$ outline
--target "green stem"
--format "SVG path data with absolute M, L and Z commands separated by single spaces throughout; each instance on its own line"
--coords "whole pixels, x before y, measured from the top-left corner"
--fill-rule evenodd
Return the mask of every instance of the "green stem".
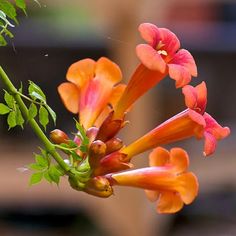
M 58 164 L 64 169 L 67 174 L 71 176 L 70 167 L 65 163 L 63 159 L 56 150 L 54 144 L 50 142 L 50 141 L 39 126 L 37 122 L 33 119 L 29 119 L 28 109 L 24 103 L 16 88 L 14 86 L 0 65 L 0 75 L 2 79 L 2 80 L 6 87 L 9 93 L 13 96 L 19 107 L 24 117 L 28 121 L 34 132 L 44 145 L 48 153 L 50 153 Z
M 23 98 L 31 102 L 32 103 L 39 105 L 43 105 L 42 102 L 38 102 L 32 99 L 31 99 L 18 91 L 16 92 Z

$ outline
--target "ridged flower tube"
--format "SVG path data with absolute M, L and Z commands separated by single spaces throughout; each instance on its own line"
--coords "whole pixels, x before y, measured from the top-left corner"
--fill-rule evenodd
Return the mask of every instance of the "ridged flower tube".
M 184 204 L 189 204 L 196 198 L 198 191 L 198 180 L 192 172 L 186 172 L 189 164 L 189 159 L 187 154 L 182 148 L 174 148 L 169 151 L 158 146 L 150 155 L 150 167 L 110 174 L 106 175 L 112 186 L 130 186 L 145 189 L 148 197 L 152 201 L 157 201 L 157 211 L 160 213 L 174 213 L 180 210 Z

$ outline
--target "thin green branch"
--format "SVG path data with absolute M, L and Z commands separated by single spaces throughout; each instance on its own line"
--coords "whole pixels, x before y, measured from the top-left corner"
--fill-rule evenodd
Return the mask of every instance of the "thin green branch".
M 28 109 L 24 103 L 19 93 L 10 80 L 0 65 L 0 75 L 4 84 L 5 85 L 8 92 L 12 95 L 19 106 L 20 109 L 24 117 L 29 123 L 34 132 L 40 140 L 41 140 L 45 147 L 47 152 L 50 154 L 66 173 L 72 177 L 73 177 L 73 175 L 70 170 L 71 170 L 69 166 L 65 163 L 63 159 L 60 155 L 56 150 L 54 144 L 50 142 L 50 141 L 46 136 L 38 124 L 33 118 L 29 119 Z
M 45 105 L 45 103 L 39 102 L 36 101 L 23 94 L 18 91 L 16 92 L 23 98 L 27 100 L 32 103 L 39 105 Z

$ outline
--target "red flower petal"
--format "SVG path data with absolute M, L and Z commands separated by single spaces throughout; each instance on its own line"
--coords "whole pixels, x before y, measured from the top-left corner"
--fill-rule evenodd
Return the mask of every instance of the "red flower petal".
M 138 44 L 136 48 L 136 53 L 138 57 L 144 66 L 146 66 L 148 69 L 156 71 L 161 71 L 159 72 L 164 73 L 166 69 L 166 64 L 165 62 L 159 53 L 149 45 L 145 44 Z
M 207 102 L 207 90 L 205 82 L 202 82 L 202 83 L 198 85 L 195 87 L 188 85 L 184 86 L 182 90 L 183 93 L 185 97 L 185 103 L 188 108 L 195 110 L 195 111 L 200 113 L 203 114 L 205 110 Z
M 184 49 L 180 49 L 173 57 L 169 63 L 172 64 L 176 64 L 181 65 L 187 69 L 192 76 L 196 77 L 197 75 L 197 69 L 195 61 L 193 57 L 190 52 Z
M 190 82 L 191 80 L 191 75 L 187 69 L 185 67 L 178 64 L 168 64 L 169 72 L 169 76 L 176 81 L 175 86 L 176 84 L 176 88 L 179 88 L 184 86 Z
M 168 56 L 170 56 L 172 57 L 180 47 L 180 43 L 179 40 L 175 34 L 169 30 L 165 28 L 159 28 L 160 36 L 161 40 L 161 44 L 165 44 L 159 49 L 164 50 L 167 52 Z
M 157 47 L 156 46 L 160 40 L 160 33 L 158 27 L 153 24 L 149 23 L 142 23 L 144 24 L 140 24 L 139 28 L 138 28 L 143 39 L 149 44 L 153 47 Z

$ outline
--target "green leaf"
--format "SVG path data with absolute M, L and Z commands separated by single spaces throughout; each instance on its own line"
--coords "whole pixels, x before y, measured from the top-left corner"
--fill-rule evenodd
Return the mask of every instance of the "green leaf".
M 77 153 L 73 151 L 74 152 L 69 153 L 71 154 L 73 159 L 77 161 L 81 161 L 82 159 L 82 157 L 77 154 Z
M 55 166 L 51 166 L 49 169 L 48 173 L 54 183 L 55 182 L 57 184 L 59 184 L 61 174 L 57 169 Z
M 86 135 L 85 129 L 83 127 L 76 119 L 74 119 L 76 123 L 76 128 L 77 128 L 79 132 L 80 133 L 75 135 L 78 135 L 80 137 L 81 135 L 82 140 L 82 144 L 84 145 L 88 145 L 89 143 L 89 139 Z
M 18 105 L 16 107 L 16 124 L 22 127 L 23 129 L 24 119 Z
M 54 182 L 53 181 L 48 172 L 44 172 L 44 178 L 50 183 Z
M 46 108 L 42 106 L 40 106 L 39 113 L 39 121 L 40 123 L 44 128 L 46 131 L 46 127 L 49 122 L 48 116 L 48 112 Z
M 36 171 L 42 171 L 46 168 L 36 163 L 31 163 L 33 164 L 29 164 L 28 167 L 30 169 Z
M 14 108 L 15 101 L 13 96 L 11 95 L 6 91 L 5 90 L 4 99 L 7 104 L 9 106 L 7 107 Z
M 8 17 L 12 19 L 17 23 L 18 23 L 17 19 L 16 18 L 17 15 L 16 10 L 13 4 L 6 0 L 0 0 L 0 8 Z
M 48 167 L 48 162 L 43 156 L 39 155 L 36 154 L 35 156 L 35 160 L 37 164 L 43 167 Z
M 9 113 L 11 110 L 9 107 L 2 103 L 0 103 L 0 115 L 3 115 Z
M 16 111 L 11 111 L 8 115 L 7 120 L 8 126 L 9 124 L 9 129 L 10 129 L 16 126 L 17 125 L 16 118 Z
M 34 91 L 33 92 L 29 94 L 32 99 L 35 100 L 37 99 L 44 103 L 46 103 L 46 99 L 43 97 L 38 93 Z
M 30 186 L 40 183 L 40 181 L 41 181 L 43 176 L 43 172 L 39 172 L 32 174 L 29 182 L 29 184 Z
M 0 46 L 6 46 L 7 44 L 7 43 L 3 36 L 1 34 L 0 37 Z
M 47 109 L 52 119 L 53 119 L 54 125 L 56 125 L 56 113 L 51 109 L 49 105 L 45 104 L 45 106 Z
M 23 11 L 25 15 L 27 15 L 26 10 L 26 5 L 24 0 L 15 0 L 16 4 L 16 6 L 22 10 Z
M 29 85 L 28 89 L 29 95 L 35 97 L 35 98 L 45 102 L 46 101 L 46 97 L 44 93 L 40 87 L 33 82 L 31 81 L 29 81 Z
M 31 103 L 29 108 L 28 111 L 28 118 L 29 120 L 35 118 L 37 114 L 38 110 L 37 112 L 37 106 L 33 103 Z

